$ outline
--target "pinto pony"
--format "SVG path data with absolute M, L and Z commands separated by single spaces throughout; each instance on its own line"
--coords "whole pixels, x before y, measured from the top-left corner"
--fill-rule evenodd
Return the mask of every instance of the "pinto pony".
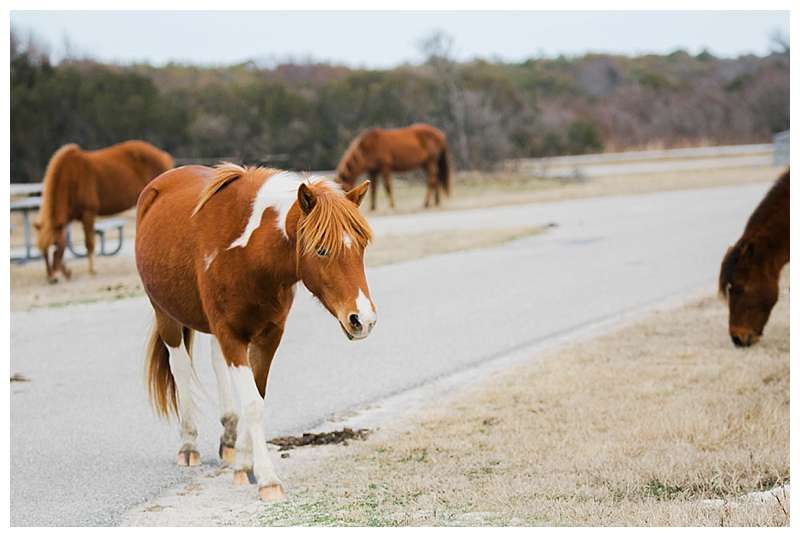
M 389 130 L 377 128 L 370 129 L 353 140 L 341 159 L 337 167 L 337 179 L 347 188 L 353 188 L 361 174 L 366 173 L 374 184 L 371 193 L 371 209 L 375 211 L 377 203 L 377 182 L 378 174 L 382 177 L 391 208 L 395 208 L 391 172 L 422 168 L 427 176 L 427 188 L 424 207 L 430 207 L 432 197 L 439 206 L 441 190 L 448 196 L 451 190 L 451 181 L 449 165 L 448 147 L 445 135 L 439 130 L 427 124 L 414 124 L 408 127 Z
M 729 304 L 729 334 L 736 347 L 750 346 L 759 340 L 779 295 L 779 279 L 782 268 L 789 262 L 790 238 L 790 207 L 789 170 L 787 170 L 774 185 L 751 215 L 740 239 L 728 249 L 722 262 L 719 277 L 719 293 Z
M 218 167 L 186 166 L 168 171 L 149 184 L 139 198 L 137 210 L 136 265 L 157 318 L 148 345 L 148 388 L 155 410 L 166 416 L 175 411 L 179 418 L 182 441 L 177 464 L 187 466 L 199 464 L 192 388 L 195 377 L 190 353 L 194 331 L 212 334 L 212 362 L 218 385 L 223 431 L 220 441 L 220 455 L 225 463 L 235 464 L 234 483 L 257 482 L 262 500 L 283 499 L 283 490 L 268 456 L 263 425 L 263 406 L 269 370 L 293 301 L 295 284 L 301 280 L 337 320 L 349 340 L 367 338 L 377 319 L 364 271 L 363 253 L 371 238 L 371 230 L 358 208 L 370 184 L 365 183 L 345 193 L 338 184 L 279 170 L 241 167 L 226 163 Z M 241 405 L 241 418 L 237 415 L 231 387 L 235 386 Z M 239 450 L 235 449 L 237 435 L 241 441 Z
M 134 206 L 141 191 L 149 181 L 173 166 L 173 159 L 169 154 L 145 142 L 133 140 L 94 151 L 85 151 L 75 144 L 67 144 L 58 149 L 50 159 L 45 173 L 42 202 L 37 221 L 34 225 L 38 232 L 37 243 L 45 261 L 48 281 L 56 283 L 58 270 L 68 279 L 72 275 L 63 260 L 66 243 L 67 225 L 74 220 L 82 221 L 90 271 L 94 275 L 94 224 L 96 216 L 112 215 L 126 210 Z M 51 246 L 56 246 L 51 262 L 48 254 Z

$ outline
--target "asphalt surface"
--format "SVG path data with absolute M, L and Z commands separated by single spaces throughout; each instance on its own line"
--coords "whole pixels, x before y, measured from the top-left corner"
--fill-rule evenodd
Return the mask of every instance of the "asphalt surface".
M 304 292 L 299 293 L 269 380 L 266 419 L 267 436 L 301 432 L 336 413 L 342 413 L 599 320 L 708 285 L 710 293 L 725 247 L 738 237 L 747 217 L 770 185 L 760 185 L 581 200 L 373 219 L 376 233 L 514 225 L 559 224 L 545 234 L 488 249 L 449 254 L 367 270 L 379 321 L 369 340 L 348 343 L 336 322 Z M 175 467 L 179 439 L 176 426 L 157 420 L 148 407 L 144 385 L 143 351 L 152 316 L 145 298 L 11 314 L 11 370 L 26 375 L 31 382 L 11 383 L 11 525 L 113 525 L 126 510 L 195 475 L 194 471 Z M 216 398 L 206 336 L 195 342 L 196 365 L 209 397 L 202 403 L 199 445 L 204 462 L 215 463 L 218 435 Z

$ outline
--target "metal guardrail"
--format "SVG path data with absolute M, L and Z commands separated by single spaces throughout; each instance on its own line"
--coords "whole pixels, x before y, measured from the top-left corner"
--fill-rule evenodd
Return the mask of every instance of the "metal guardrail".
M 790 163 L 790 132 L 788 129 L 773 136 L 773 164 L 776 166 L 788 166 Z
M 542 165 L 557 166 L 561 165 L 621 163 L 640 160 L 706 158 L 763 153 L 772 151 L 772 144 L 749 144 L 742 145 L 701 147 L 609 153 L 557 156 L 551 157 L 515 159 L 508 162 L 513 165 Z

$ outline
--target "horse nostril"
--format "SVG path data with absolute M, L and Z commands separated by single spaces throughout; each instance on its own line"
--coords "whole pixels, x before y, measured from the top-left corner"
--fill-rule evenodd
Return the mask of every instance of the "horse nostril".
M 739 337 L 735 335 L 732 335 L 731 338 L 735 346 L 739 347 L 743 346 L 743 343 Z
M 354 330 L 359 331 L 363 328 L 360 322 L 359 318 L 357 314 L 351 314 L 349 317 L 349 321 Z

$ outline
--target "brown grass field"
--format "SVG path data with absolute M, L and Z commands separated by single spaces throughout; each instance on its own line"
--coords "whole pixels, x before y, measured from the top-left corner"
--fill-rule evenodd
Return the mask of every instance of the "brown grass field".
M 548 352 L 529 364 L 518 366 L 409 418 L 384 427 L 364 442 L 352 443 L 314 465 L 287 466 L 290 501 L 264 507 L 258 522 L 263 525 L 511 525 L 652 526 L 788 526 L 789 497 L 783 486 L 789 480 L 789 372 L 788 273 L 785 269 L 782 295 L 760 344 L 748 349 L 735 349 L 727 336 L 727 308 L 715 297 L 708 297 L 676 310 L 660 311 L 612 333 Z

